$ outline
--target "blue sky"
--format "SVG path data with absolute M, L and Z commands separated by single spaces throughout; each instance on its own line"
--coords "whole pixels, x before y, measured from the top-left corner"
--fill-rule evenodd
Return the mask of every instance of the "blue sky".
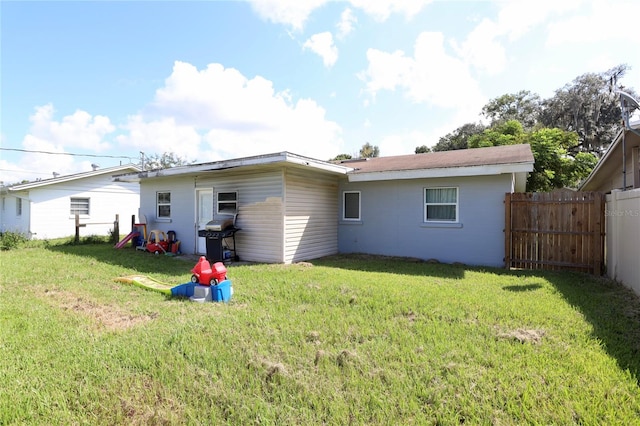
M 113 1 L 64 2 L 0 1 L 1 31 L 1 124 L 0 181 L 7 183 L 91 170 L 91 162 L 106 167 L 139 160 L 141 150 L 148 156 L 170 151 L 188 160 L 207 161 L 286 151 L 326 160 L 344 152 L 355 156 L 365 142 L 379 146 L 381 156 L 413 153 L 417 145 L 433 146 L 439 138 L 465 123 L 480 121 L 479 112 L 489 99 L 526 89 L 545 97 L 586 72 L 602 72 L 624 62 L 632 68 L 621 83 L 640 90 L 640 37 L 636 31 L 640 5 L 638 1 L 480 1 L 362 0 L 340 1 L 257 0 L 253 1 L 141 2 Z M 51 155 L 42 151 L 76 155 Z

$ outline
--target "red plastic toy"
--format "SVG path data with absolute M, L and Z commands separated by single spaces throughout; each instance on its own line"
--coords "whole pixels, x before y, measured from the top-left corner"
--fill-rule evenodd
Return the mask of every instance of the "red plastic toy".
M 200 284 L 201 285 L 216 285 L 226 279 L 226 268 L 222 262 L 217 262 L 212 265 L 208 262 L 205 256 L 201 256 L 198 262 L 191 271 L 192 273 L 191 282 Z
M 146 245 L 146 250 L 157 255 L 157 254 L 162 253 L 166 253 L 169 247 L 169 242 L 166 235 L 163 231 L 157 230 L 151 230 L 148 237 L 148 241 Z

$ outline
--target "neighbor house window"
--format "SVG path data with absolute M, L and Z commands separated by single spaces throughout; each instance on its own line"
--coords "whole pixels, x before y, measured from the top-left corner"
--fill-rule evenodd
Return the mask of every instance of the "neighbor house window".
M 157 192 L 157 218 L 171 218 L 171 192 Z
M 434 221 L 457 222 L 458 218 L 458 188 L 425 188 L 425 221 Z
M 228 214 L 233 214 L 237 213 L 237 208 L 238 192 L 219 192 L 217 195 L 217 213 Z
M 89 215 L 90 209 L 90 198 L 70 198 L 70 215 Z
M 16 198 L 16 216 L 21 216 L 22 214 L 22 199 L 20 198 Z
M 360 202 L 361 194 L 359 191 L 344 191 L 343 194 L 343 220 L 360 220 L 361 206 Z

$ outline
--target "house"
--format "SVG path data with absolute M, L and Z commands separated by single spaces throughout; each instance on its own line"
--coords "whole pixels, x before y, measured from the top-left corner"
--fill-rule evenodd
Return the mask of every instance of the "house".
M 87 235 L 106 235 L 113 229 L 116 213 L 122 222 L 129 224 L 131 216 L 138 213 L 139 203 L 139 186 L 134 183 L 113 182 L 113 175 L 131 172 L 136 172 L 140 170 L 137 166 L 131 164 L 100 169 L 96 167 L 91 171 L 9 186 L 0 188 L 0 231 L 20 233 L 34 239 L 51 239 L 75 235 L 75 215 L 78 214 L 82 224 L 86 224 L 80 233 Z
M 206 238 L 197 236 L 209 221 L 230 213 L 237 214 L 237 225 L 241 230 L 236 233 L 237 254 L 242 260 L 278 263 L 290 263 L 338 253 L 365 253 L 438 259 L 442 261 L 498 266 L 503 265 L 504 247 L 504 193 L 524 190 L 527 174 L 533 170 L 534 159 L 528 144 L 334 162 L 323 161 L 286 152 L 116 176 L 119 182 L 140 182 L 140 212 L 147 217 L 148 228 L 175 231 L 184 253 L 206 253 Z
M 622 283 L 640 295 L 640 255 L 637 249 L 640 234 L 640 122 L 636 122 L 631 128 L 620 131 L 603 156 L 579 189 L 583 191 L 597 191 L 606 193 L 605 216 L 605 263 L 607 276 Z

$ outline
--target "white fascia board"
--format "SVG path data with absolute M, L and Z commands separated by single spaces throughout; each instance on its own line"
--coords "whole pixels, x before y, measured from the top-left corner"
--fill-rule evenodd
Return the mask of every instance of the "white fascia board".
M 139 181 L 143 178 L 164 177 L 198 173 L 241 167 L 274 164 L 283 162 L 306 166 L 330 172 L 341 174 L 345 174 L 353 168 L 351 168 L 322 161 L 300 156 L 286 152 L 281 153 L 234 159 L 194 165 L 189 165 L 152 171 L 148 171 L 130 175 L 121 175 L 116 178 L 120 181 Z
M 517 173 L 524 173 L 533 171 L 533 162 L 521 163 L 484 166 L 455 167 L 426 169 L 363 173 L 348 174 L 349 182 L 356 182 L 392 180 L 413 179 L 438 178 L 449 177 L 465 177 L 474 176 L 493 175 Z

